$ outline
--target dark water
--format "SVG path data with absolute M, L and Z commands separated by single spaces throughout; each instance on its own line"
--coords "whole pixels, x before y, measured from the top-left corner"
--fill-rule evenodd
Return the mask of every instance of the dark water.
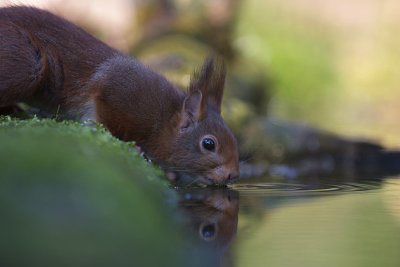
M 370 179 L 334 177 L 308 177 L 300 179 L 281 179 L 273 177 L 245 178 L 227 188 L 207 188 L 177 189 L 180 196 L 179 209 L 182 215 L 180 223 L 189 229 L 188 235 L 194 238 L 191 244 L 206 252 L 207 266 L 400 266 L 400 178 L 392 177 Z

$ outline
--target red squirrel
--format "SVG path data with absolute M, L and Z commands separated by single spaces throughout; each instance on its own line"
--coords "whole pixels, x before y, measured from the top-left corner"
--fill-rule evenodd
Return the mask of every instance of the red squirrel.
M 23 6 L 0 7 L 0 106 L 12 105 L 20 101 L 51 114 L 58 112 L 65 119 L 93 120 L 102 124 L 116 137 L 124 141 L 135 141 L 142 151 L 165 171 L 170 179 L 207 184 L 225 184 L 239 177 L 238 151 L 235 137 L 221 117 L 221 103 L 225 80 L 225 71 L 222 64 L 217 64 L 211 59 L 206 60 L 200 72 L 193 76 L 187 92 L 180 90 L 165 78 L 132 58 L 110 47 L 74 24 L 45 10 Z

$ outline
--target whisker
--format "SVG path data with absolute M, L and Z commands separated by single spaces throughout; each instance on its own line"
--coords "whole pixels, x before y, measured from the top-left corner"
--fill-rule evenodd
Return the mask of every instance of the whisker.
M 249 162 L 252 158 L 248 158 L 244 160 L 240 160 L 239 163 L 240 164 Z
M 193 173 L 199 174 L 199 173 L 201 174 L 209 172 L 206 170 L 191 170 L 189 173 L 188 170 L 181 167 L 166 167 L 168 168 L 164 168 L 168 171 L 173 171 L 180 172 L 188 174 Z
M 201 179 L 201 177 L 199 177 L 195 179 L 186 185 L 184 186 L 190 186 L 197 182 L 197 181 Z

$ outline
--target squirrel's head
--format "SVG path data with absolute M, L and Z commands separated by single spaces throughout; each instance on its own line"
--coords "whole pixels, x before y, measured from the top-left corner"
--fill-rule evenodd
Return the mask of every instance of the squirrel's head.
M 210 58 L 204 64 L 200 72 L 195 73 L 192 77 L 188 92 L 181 105 L 180 109 L 176 115 L 172 136 L 168 146 L 168 157 L 165 161 L 166 165 L 161 164 L 167 173 L 167 176 L 172 180 L 178 179 L 206 184 L 225 184 L 233 181 L 237 179 L 239 174 L 238 152 L 236 139 L 224 121 L 221 116 L 221 104 L 225 80 L 225 69 L 222 63 L 214 63 L 214 59 Z

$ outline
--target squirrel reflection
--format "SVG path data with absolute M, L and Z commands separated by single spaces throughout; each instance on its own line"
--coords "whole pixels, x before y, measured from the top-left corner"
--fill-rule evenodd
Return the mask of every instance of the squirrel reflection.
M 184 216 L 184 223 L 188 225 L 192 233 L 201 240 L 206 243 L 207 247 L 212 247 L 217 254 L 222 254 L 234 238 L 237 230 L 239 203 L 239 193 L 225 188 L 192 188 L 190 189 L 178 189 L 179 198 L 178 206 Z

